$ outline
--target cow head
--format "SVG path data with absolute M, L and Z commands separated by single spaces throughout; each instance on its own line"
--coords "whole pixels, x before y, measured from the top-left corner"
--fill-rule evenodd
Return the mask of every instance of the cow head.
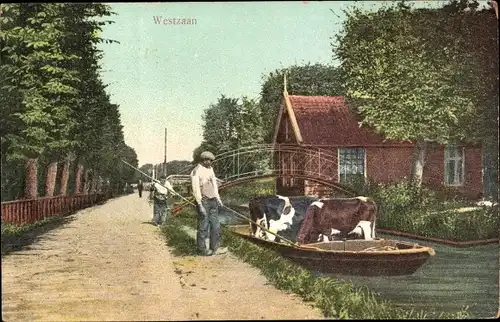
M 255 222 L 252 226 L 253 236 L 259 238 L 277 242 L 280 238 L 275 235 L 278 234 L 284 238 L 295 241 L 300 227 L 305 217 L 307 209 L 312 202 L 317 200 L 317 198 L 307 197 L 288 197 L 277 195 L 262 196 L 254 197 L 250 200 L 249 205 L 251 217 Z M 261 227 L 256 227 L 261 224 Z
M 283 200 L 283 208 L 281 202 L 277 209 L 277 212 L 274 217 L 279 219 L 269 219 L 269 229 L 272 233 L 267 232 L 267 239 L 271 241 L 276 241 L 277 237 L 275 234 L 279 232 L 284 231 L 288 229 L 292 226 L 294 217 L 296 212 L 295 208 L 292 205 L 289 198 L 284 196 L 276 195 L 279 199 Z

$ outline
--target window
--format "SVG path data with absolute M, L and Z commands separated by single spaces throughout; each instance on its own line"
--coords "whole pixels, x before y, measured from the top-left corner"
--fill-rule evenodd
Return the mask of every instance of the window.
M 365 177 L 365 148 L 339 148 L 339 182 L 344 183 L 349 181 L 355 178 L 360 176 Z
M 459 147 L 451 145 L 445 148 L 444 159 L 445 164 L 444 167 L 444 181 L 446 185 L 463 185 L 464 171 L 464 152 L 463 147 Z

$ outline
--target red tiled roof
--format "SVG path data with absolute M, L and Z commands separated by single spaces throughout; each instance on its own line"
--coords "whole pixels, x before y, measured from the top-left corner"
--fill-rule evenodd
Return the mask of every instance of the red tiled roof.
M 307 96 L 289 95 L 291 106 L 297 120 L 298 126 L 303 139 L 303 144 L 322 145 L 341 145 L 349 146 L 381 145 L 394 144 L 398 145 L 402 143 L 392 141 L 383 141 L 382 137 L 374 132 L 366 128 L 360 128 L 358 124 L 360 120 L 355 116 L 345 104 L 343 96 Z

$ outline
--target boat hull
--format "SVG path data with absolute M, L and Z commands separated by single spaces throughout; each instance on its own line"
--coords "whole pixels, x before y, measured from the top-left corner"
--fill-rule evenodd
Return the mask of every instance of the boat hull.
M 295 262 L 306 268 L 323 273 L 348 275 L 369 276 L 388 276 L 409 275 L 414 273 L 435 253 L 432 248 L 400 241 L 383 239 L 371 241 L 358 240 L 352 241 L 343 241 L 311 244 L 298 246 L 294 246 L 267 241 L 253 237 L 239 227 L 234 226 L 228 228 L 232 233 L 253 243 L 275 251 L 282 256 Z M 382 246 L 393 245 L 399 249 L 384 251 L 361 251 L 377 245 Z M 346 247 L 352 250 L 341 250 Z

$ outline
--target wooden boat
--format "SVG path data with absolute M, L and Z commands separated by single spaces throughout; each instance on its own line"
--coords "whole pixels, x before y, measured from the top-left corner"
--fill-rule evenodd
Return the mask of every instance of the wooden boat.
M 249 225 L 228 225 L 227 227 L 230 232 L 251 242 L 275 251 L 284 257 L 296 262 L 306 268 L 324 273 L 369 276 L 386 276 L 409 275 L 414 273 L 427 261 L 429 257 L 435 255 L 435 251 L 430 247 L 408 242 L 389 239 L 361 240 L 329 241 L 295 246 L 268 241 L 257 238 L 251 235 Z

